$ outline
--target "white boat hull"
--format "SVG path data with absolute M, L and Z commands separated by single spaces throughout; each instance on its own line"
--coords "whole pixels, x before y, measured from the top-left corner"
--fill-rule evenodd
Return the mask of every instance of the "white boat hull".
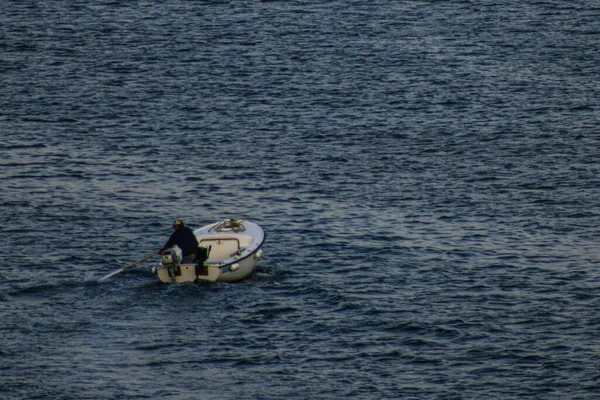
M 262 254 L 261 248 L 265 240 L 264 230 L 252 222 L 232 219 L 218 222 L 208 225 L 194 231 L 200 245 L 210 250 L 208 258 L 202 263 L 181 263 L 166 265 L 161 262 L 154 269 L 161 282 L 170 283 L 208 281 L 232 282 L 244 279 L 254 271 L 257 261 Z

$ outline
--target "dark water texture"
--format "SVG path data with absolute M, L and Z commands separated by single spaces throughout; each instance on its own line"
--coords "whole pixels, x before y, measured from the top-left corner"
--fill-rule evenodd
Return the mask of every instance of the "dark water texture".
M 600 397 L 600 279 L 598 249 L 600 237 L 600 4 L 592 0 L 558 1 L 34 1 L 0 1 L 0 257 L 0 399 L 595 399 Z M 193 228 L 227 217 L 244 217 L 260 224 L 269 235 L 255 276 L 236 284 L 160 285 L 146 262 L 99 285 L 94 280 L 159 248 L 166 240 L 174 217 L 183 217 Z

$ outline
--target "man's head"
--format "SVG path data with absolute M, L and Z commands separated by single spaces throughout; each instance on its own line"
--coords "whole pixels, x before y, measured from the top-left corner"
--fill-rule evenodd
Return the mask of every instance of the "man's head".
M 180 219 L 175 219 L 173 223 L 173 227 L 176 231 L 177 230 L 181 229 L 184 225 L 183 221 Z

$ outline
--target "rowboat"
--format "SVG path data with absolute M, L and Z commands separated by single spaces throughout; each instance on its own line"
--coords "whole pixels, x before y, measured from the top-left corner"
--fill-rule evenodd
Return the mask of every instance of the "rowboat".
M 176 246 L 163 252 L 161 260 L 153 269 L 161 282 L 170 283 L 208 281 L 231 282 L 243 279 L 252 273 L 256 266 L 257 261 L 262 255 L 262 246 L 265 240 L 265 234 L 262 228 L 256 224 L 242 219 L 228 219 L 215 222 L 193 231 L 200 245 L 199 250 L 193 260 L 181 260 L 181 250 Z

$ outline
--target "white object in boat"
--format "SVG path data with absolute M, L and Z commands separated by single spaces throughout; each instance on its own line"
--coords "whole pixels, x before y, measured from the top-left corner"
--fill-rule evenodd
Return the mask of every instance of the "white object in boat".
M 261 248 L 265 240 L 265 234 L 262 228 L 254 223 L 240 219 L 228 219 L 205 226 L 193 231 L 201 247 L 205 249 L 208 254 L 206 259 L 192 262 L 181 262 L 181 251 L 176 247 L 163 253 L 161 262 L 153 268 L 159 279 L 164 283 L 187 282 L 195 282 L 203 280 L 229 282 L 245 279 L 254 269 L 258 260 L 262 254 Z

